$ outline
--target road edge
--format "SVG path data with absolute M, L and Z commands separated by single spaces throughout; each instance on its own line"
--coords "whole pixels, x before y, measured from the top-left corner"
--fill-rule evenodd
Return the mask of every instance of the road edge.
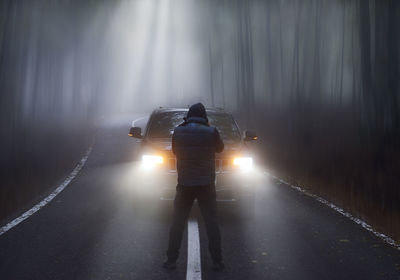
M 84 155 L 76 166 L 72 171 L 60 185 L 49 195 L 30 209 L 25 212 L 18 217 L 13 220 L 0 228 L 0 236 L 27 219 L 46 205 L 56 197 L 59 193 L 63 191 L 78 174 L 86 163 L 89 156 L 92 150 L 93 146 L 92 144 L 87 150 Z
M 398 250 L 400 250 L 400 245 L 395 240 L 388 236 L 376 230 L 370 225 L 364 221 L 354 216 L 348 212 L 334 204 L 304 189 L 299 186 L 293 185 L 280 178 L 273 175 L 266 171 L 265 174 L 283 184 L 287 185 L 293 189 L 304 194 L 309 197 L 313 198 L 322 204 L 332 209 L 351 220 L 376 236 L 382 240 L 386 243 L 392 246 Z

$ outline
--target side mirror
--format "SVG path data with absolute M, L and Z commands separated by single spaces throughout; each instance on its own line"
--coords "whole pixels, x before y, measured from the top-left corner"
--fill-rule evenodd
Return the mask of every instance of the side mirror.
M 127 134 L 131 137 L 142 139 L 144 137 L 141 134 L 141 128 L 139 127 L 131 127 L 129 131 L 129 134 Z
M 257 140 L 258 137 L 257 136 L 255 132 L 251 131 L 245 131 L 244 140 L 245 141 Z

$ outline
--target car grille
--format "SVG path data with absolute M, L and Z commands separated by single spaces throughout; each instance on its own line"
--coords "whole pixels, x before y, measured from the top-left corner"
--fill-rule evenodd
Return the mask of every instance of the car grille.
M 225 159 L 216 159 L 215 162 L 215 168 L 216 172 L 224 172 L 230 170 L 231 167 L 230 162 L 229 160 Z
M 168 169 L 172 171 L 176 171 L 176 162 L 175 158 L 171 158 L 169 159 L 168 160 Z

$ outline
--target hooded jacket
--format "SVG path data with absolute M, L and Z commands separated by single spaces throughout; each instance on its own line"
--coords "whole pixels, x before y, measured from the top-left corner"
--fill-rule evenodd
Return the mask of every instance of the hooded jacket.
M 222 152 L 224 145 L 218 131 L 215 127 L 209 126 L 205 108 L 200 102 L 190 107 L 185 122 L 176 128 L 172 137 L 172 150 L 177 159 L 178 184 L 184 186 L 197 186 L 214 184 L 215 180 L 215 152 Z

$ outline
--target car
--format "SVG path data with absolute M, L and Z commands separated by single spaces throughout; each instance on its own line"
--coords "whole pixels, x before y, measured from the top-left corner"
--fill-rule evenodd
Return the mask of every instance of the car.
M 215 126 L 218 130 L 225 144 L 224 151 L 215 155 L 216 182 L 215 183 L 217 204 L 233 203 L 241 207 L 240 213 L 250 216 L 254 215 L 255 185 L 252 176 L 254 161 L 249 142 L 257 139 L 256 133 L 247 130 L 242 133 L 232 114 L 218 108 L 206 109 L 210 125 Z M 146 125 L 131 127 L 128 135 L 140 140 L 140 167 L 142 174 L 145 174 L 140 181 L 140 187 L 157 194 L 157 199 L 169 201 L 174 199 L 177 180 L 176 159 L 171 149 L 172 136 L 175 128 L 183 122 L 188 110 L 187 108 L 161 108 L 153 111 L 148 119 L 141 118 L 146 120 Z

